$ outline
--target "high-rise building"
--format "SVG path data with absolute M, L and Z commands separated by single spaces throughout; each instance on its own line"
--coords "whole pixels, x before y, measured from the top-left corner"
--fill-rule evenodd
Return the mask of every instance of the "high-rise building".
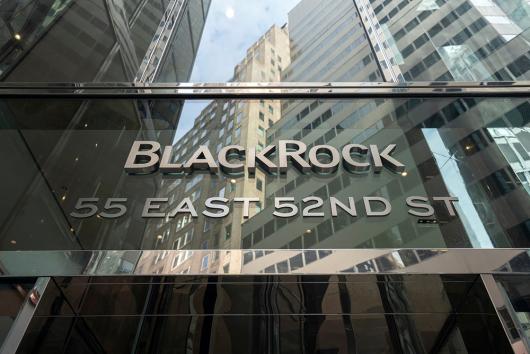
M 252 179 L 244 176 L 222 177 L 201 174 L 186 178 L 178 176 L 164 180 L 159 196 L 168 198 L 167 210 L 175 209 L 186 196 L 199 206 L 210 196 L 224 197 L 231 200 L 244 197 L 257 199 L 247 217 L 243 217 L 243 209 L 233 204 L 230 216 L 219 221 L 201 215 L 196 219 L 187 214 L 154 222 L 149 231 L 153 245 L 143 245 L 148 249 L 191 250 L 196 249 L 237 249 L 241 247 L 241 225 L 249 217 L 253 217 L 264 205 L 265 174 L 258 170 Z M 229 100 L 217 100 L 208 104 L 195 120 L 192 128 L 175 143 L 173 150 L 174 161 L 187 161 L 199 146 L 207 147 L 215 157 L 224 146 L 236 145 L 245 148 L 255 147 L 258 152 L 262 150 L 266 143 L 266 132 L 280 117 L 281 106 L 279 100 L 253 100 L 249 101 Z M 289 37 L 286 25 L 281 27 L 273 26 L 248 49 L 245 58 L 235 66 L 232 82 L 250 81 L 255 82 L 263 80 L 279 82 L 282 71 L 290 63 L 289 46 Z M 176 254 L 172 262 L 163 262 L 163 258 L 145 260 L 145 267 L 161 267 L 160 272 L 194 273 L 220 269 L 227 274 L 232 266 L 237 271 L 241 266 L 241 260 L 233 257 L 229 250 L 222 254 L 221 261 L 217 253 L 205 254 L 199 259 L 191 259 L 191 251 Z
M 0 0 L 0 148 L 3 165 L 0 182 L 0 353 L 526 353 L 530 352 L 530 139 L 529 46 L 530 6 L 527 0 L 214 0 Z M 241 199 L 249 200 L 248 217 Z

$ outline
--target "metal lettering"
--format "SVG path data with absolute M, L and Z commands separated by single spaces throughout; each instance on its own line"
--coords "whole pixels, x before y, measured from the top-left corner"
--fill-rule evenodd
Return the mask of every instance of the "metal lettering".
M 164 149 L 160 163 L 159 169 L 161 172 L 166 174 L 171 173 L 179 173 L 183 172 L 182 164 L 178 163 L 171 163 L 171 155 L 173 150 L 172 146 L 166 146 Z
M 270 174 L 277 172 L 278 168 L 268 157 L 276 151 L 276 146 L 272 145 L 266 147 L 257 154 L 255 147 L 251 147 L 248 152 L 247 159 L 247 170 L 250 175 L 255 175 L 256 167 L 256 162 L 261 169 Z
M 418 208 L 426 210 L 423 212 L 418 211 L 411 209 L 408 210 L 408 213 L 415 216 L 422 217 L 429 217 L 434 215 L 434 208 L 429 204 L 425 204 L 429 201 L 428 198 L 419 196 L 411 196 L 406 199 L 406 205 L 412 208 Z M 419 203 L 419 202 L 423 202 L 424 203 Z
M 391 205 L 388 200 L 382 197 L 363 197 L 364 207 L 365 205 L 366 214 L 368 217 L 381 216 L 386 216 L 390 214 L 391 210 Z M 374 211 L 372 208 L 371 202 L 377 202 L 382 203 L 385 207 L 386 208 L 382 211 Z
M 405 166 L 395 159 L 389 155 L 396 149 L 396 144 L 389 144 L 381 153 L 376 145 L 370 145 L 371 156 L 374 166 L 374 172 L 379 174 L 382 170 L 383 166 L 387 168 L 396 173 L 400 173 L 405 170 Z
M 240 174 L 244 172 L 244 163 L 233 163 L 229 162 L 229 158 L 236 158 L 240 159 L 245 157 L 245 149 L 238 145 L 229 145 L 231 146 L 223 147 L 219 152 L 218 157 L 218 161 L 221 169 L 224 173 L 229 174 Z
M 305 153 L 307 149 L 306 144 L 298 141 L 290 140 L 279 140 L 279 151 L 278 155 L 279 163 L 279 173 L 286 173 L 288 166 L 288 160 L 290 160 L 293 164 L 300 172 L 305 173 L 310 171 L 311 167 L 304 159 Z
M 215 218 L 221 218 L 226 217 L 229 213 L 229 208 L 226 204 L 230 201 L 228 199 L 220 197 L 212 197 L 207 199 L 206 198 L 205 204 L 206 208 L 215 209 L 215 210 L 219 210 L 222 212 L 218 213 L 213 213 L 208 210 L 203 211 L 202 214 L 208 217 Z M 218 204 L 215 202 L 221 202 L 225 204 Z
M 156 171 L 160 157 L 159 157 L 161 146 L 157 141 L 135 141 L 132 146 L 124 167 L 126 172 L 132 174 L 147 174 Z M 140 158 L 139 162 L 136 161 Z
M 151 211 L 156 211 L 160 210 L 161 205 L 157 205 L 153 203 L 159 203 L 168 202 L 169 198 L 147 198 L 142 212 L 142 217 L 145 218 L 162 218 L 166 215 L 163 213 L 155 213 Z
M 352 173 L 364 173 L 370 170 L 370 164 L 367 162 L 358 162 L 353 160 L 351 155 L 353 154 L 361 157 L 366 156 L 368 152 L 368 148 L 366 146 L 357 144 L 349 144 L 344 146 L 342 150 L 343 164 L 344 168 L 348 171 Z
M 317 173 L 328 174 L 336 172 L 339 166 L 340 162 L 340 155 L 337 149 L 331 146 L 327 145 L 318 145 L 311 148 L 309 152 L 309 162 L 313 171 Z M 327 163 L 324 163 L 318 160 L 318 155 L 326 155 L 331 161 Z
M 243 216 L 244 218 L 248 218 L 249 216 L 249 210 L 250 202 L 259 202 L 259 198 L 234 198 L 234 202 L 242 202 L 243 204 Z
M 446 207 L 448 211 L 450 216 L 456 216 L 456 212 L 454 208 L 453 202 L 457 202 L 460 200 L 456 197 L 453 197 L 450 196 L 446 197 L 433 197 L 432 199 L 435 201 L 444 201 Z
M 213 157 L 210 151 L 207 146 L 201 145 L 193 154 L 189 160 L 184 164 L 184 171 L 187 173 L 192 173 L 197 170 L 206 170 L 213 174 L 217 174 L 219 167 L 215 162 Z

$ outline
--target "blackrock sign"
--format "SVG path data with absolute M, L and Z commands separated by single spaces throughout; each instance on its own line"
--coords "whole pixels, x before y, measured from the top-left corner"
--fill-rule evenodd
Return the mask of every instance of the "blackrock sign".
M 137 141 L 133 143 L 124 166 L 125 171 L 131 175 L 144 175 L 156 172 L 181 178 L 197 172 L 215 174 L 223 174 L 234 177 L 246 175 L 250 178 L 254 178 L 257 168 L 268 174 L 285 174 L 291 165 L 304 174 L 311 173 L 322 175 L 329 175 L 337 172 L 340 167 L 352 174 L 367 175 L 370 171 L 379 175 L 385 168 L 392 173 L 405 173 L 405 165 L 390 155 L 396 150 L 396 145 L 392 144 L 382 147 L 375 145 L 346 144 L 341 150 L 329 145 L 317 145 L 308 149 L 304 143 L 296 140 L 280 140 L 277 145 L 269 145 L 259 151 L 254 147 L 245 148 L 237 145 L 230 145 L 222 148 L 215 157 L 207 146 L 200 146 L 192 153 L 187 161 L 173 161 L 173 146 L 162 147 L 157 141 Z M 167 213 L 160 212 L 164 203 L 168 202 L 169 198 L 146 198 L 141 218 L 172 218 L 185 213 L 197 218 L 200 213 L 209 218 L 224 218 L 230 214 L 230 203 L 243 207 L 243 217 L 248 218 L 251 205 L 261 200 L 255 197 L 239 197 L 232 200 L 218 196 L 205 199 L 203 208 L 197 208 L 189 197 L 183 199 L 177 206 Z M 339 212 L 345 212 L 354 217 L 358 215 L 354 196 L 342 201 L 332 195 L 327 202 L 317 196 L 306 196 L 300 200 L 302 203 L 300 208 L 294 197 L 275 197 L 272 216 L 287 218 L 300 214 L 305 217 L 324 217 L 324 213 L 317 210 L 326 203 L 330 204 L 331 216 L 336 217 Z M 116 218 L 124 215 L 127 211 L 127 198 L 108 198 L 102 211 L 98 209 L 99 198 L 80 198 L 75 207 L 76 211 L 69 215 L 78 218 L 87 218 L 97 215 L 104 218 Z M 450 216 L 456 216 L 454 204 L 459 198 L 452 196 L 436 196 L 429 198 L 425 196 L 409 196 L 404 201 L 410 215 L 425 218 L 434 216 L 434 209 L 430 201 L 442 201 Z M 375 196 L 362 197 L 366 217 L 380 217 L 390 215 L 393 206 L 386 198 Z

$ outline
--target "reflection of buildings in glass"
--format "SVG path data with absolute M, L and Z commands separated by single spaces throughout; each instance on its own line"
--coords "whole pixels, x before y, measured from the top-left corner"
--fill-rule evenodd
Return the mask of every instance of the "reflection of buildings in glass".
M 530 128 L 498 128 L 488 128 L 489 133 L 510 165 L 520 182 L 530 195 Z
M 340 147 L 347 143 L 398 143 L 397 156 L 410 168 L 405 176 L 382 176 L 361 181 L 348 174 L 328 178 L 326 182 L 294 173 L 288 173 L 285 179 L 267 178 L 265 207 L 271 207 L 272 197 L 293 196 L 298 200 L 303 196 L 316 195 L 326 200 L 329 196 L 351 197 L 352 185 L 362 183 L 364 195 L 382 195 L 395 202 L 411 195 L 447 195 L 455 189 L 454 180 L 447 180 L 440 171 L 424 135 L 424 128 L 441 129 L 442 144 L 452 151 L 474 136 L 482 135 L 482 127 L 492 124 L 502 116 L 500 126 L 524 126 L 528 120 L 522 116 L 526 102 L 515 108 L 511 102 L 489 104 L 478 98 L 443 100 L 435 105 L 424 99 L 397 100 L 358 100 L 354 102 L 291 101 L 282 105 L 282 119 L 268 131 L 268 143 L 290 138 L 303 140 L 309 147 L 325 143 Z M 443 2 L 431 9 L 420 11 L 416 4 L 372 1 L 376 15 L 368 21 L 363 15 L 365 29 L 370 32 L 370 26 L 385 27 L 378 35 L 392 35 L 393 47 L 401 52 L 390 58 L 386 50 L 384 63 L 371 33 L 369 43 L 361 36 L 362 45 L 354 51 L 366 55 L 342 57 L 351 47 L 342 41 L 325 40 L 328 33 L 333 34 L 330 39 L 341 37 L 340 33 L 348 31 L 348 25 L 341 26 L 340 16 L 333 12 L 338 18 L 324 16 L 314 23 L 311 33 L 305 33 L 304 21 L 320 11 L 318 2 L 302 1 L 289 15 L 292 62 L 283 75 L 284 80 L 311 81 L 313 72 L 318 72 L 319 81 L 336 80 L 342 72 L 356 73 L 360 78 L 351 81 L 366 81 L 365 76 L 382 74 L 388 82 L 395 79 L 387 74 L 388 64 L 405 59 L 398 67 L 406 80 L 445 80 L 480 79 L 473 71 L 480 69 L 487 78 L 500 79 L 508 72 L 508 79 L 525 77 L 528 59 L 523 38 L 507 38 L 507 27 L 494 26 L 491 18 L 484 17 L 481 9 L 466 2 Z M 489 166 L 477 165 L 477 158 L 457 164 L 462 176 L 462 184 L 476 204 L 480 204 L 482 209 L 472 215 L 462 215 L 463 223 L 457 218 L 451 218 L 435 203 L 437 219 L 434 225 L 413 223 L 401 206 L 385 221 L 369 222 L 365 217 L 322 219 L 317 222 L 309 220 L 269 220 L 270 209 L 243 225 L 243 248 L 309 248 L 366 247 L 370 248 L 393 247 L 415 247 L 419 244 L 441 247 L 501 246 L 528 243 L 517 236 L 526 231 L 512 231 L 513 227 L 524 227 L 529 211 L 496 213 L 500 205 L 488 192 L 490 183 L 484 175 L 507 167 L 504 159 L 492 159 L 491 150 L 483 159 L 495 161 Z M 486 227 L 487 233 L 475 243 L 464 225 L 477 221 L 477 214 Z M 473 53 L 473 58 L 456 56 L 444 58 L 444 47 L 465 46 L 465 52 Z M 336 1 L 333 6 L 345 6 L 340 12 L 345 17 L 358 18 L 351 3 Z M 516 191 L 509 196 L 518 204 L 529 202 Z M 353 32 L 346 37 L 354 41 L 356 31 L 361 31 L 350 21 Z M 320 58 L 310 66 L 305 66 L 315 58 Z M 487 221 L 498 214 L 500 219 Z M 514 56 L 521 65 L 514 64 Z M 443 46 L 436 45 L 442 40 Z
M 259 151 L 265 146 L 266 130 L 280 118 L 280 102 L 276 100 L 221 101 L 217 100 L 207 105 L 195 120 L 194 126 L 175 144 L 173 154 L 175 161 L 186 161 L 200 144 L 208 147 L 215 156 L 223 146 L 239 145 L 245 148 L 254 147 Z M 147 235 L 151 234 L 154 241 L 153 245 L 146 244 L 143 248 L 166 249 L 238 249 L 241 243 L 241 224 L 244 220 L 241 207 L 237 205 L 231 208 L 230 214 L 227 218 L 219 219 L 206 218 L 200 214 L 196 220 L 187 215 L 180 215 L 175 218 L 153 222 Z M 172 210 L 186 197 L 190 197 L 198 209 L 203 209 L 205 199 L 211 196 L 225 197 L 231 200 L 236 197 L 259 198 L 259 202 L 252 205 L 250 213 L 251 218 L 257 210 L 261 209 L 264 202 L 265 174 L 259 170 L 254 178 L 240 177 L 213 176 L 196 173 L 188 177 L 165 178 L 160 196 L 169 198 L 168 210 Z M 233 82 L 246 81 L 252 82 L 265 81 L 278 82 L 283 69 L 289 64 L 289 39 L 286 27 L 273 26 L 248 49 L 246 57 L 235 67 Z M 214 259 L 208 254 L 190 264 L 190 253 L 183 252 L 171 262 L 163 262 L 159 259 L 153 260 L 153 266 L 168 267 L 165 271 L 176 273 L 189 270 L 193 272 L 221 267 L 229 269 L 231 262 L 238 266 L 240 260 L 231 258 L 229 252 L 223 257 L 223 264 L 218 264 L 219 259 Z
M 143 139 L 159 140 L 163 145 L 171 142 L 179 119 L 182 102 L 177 100 L 71 100 L 67 102 L 58 100 L 33 100 L 24 105 L 9 101 L 2 108 L 8 129 L 3 129 L 2 147 L 20 158 L 10 160 L 9 190 L 3 191 L 8 202 L 1 229 L 2 245 L 9 249 L 74 249 L 78 248 L 141 249 L 145 223 L 133 219 L 146 197 L 153 195 L 160 183 L 159 178 L 135 180 L 123 176 L 123 159 L 134 140 Z M 78 1 L 12 2 L 11 11 L 2 12 L 4 22 L 10 24 L 3 28 L 5 41 L 1 59 L 2 79 L 8 81 L 52 82 L 129 81 L 136 79 L 185 81 L 189 78 L 210 2 L 197 1 L 141 2 L 126 1 L 121 8 L 115 3 Z M 81 221 L 68 217 L 78 198 L 99 197 L 103 203 L 106 198 L 121 195 L 129 196 L 130 209 L 127 216 L 116 222 L 97 218 Z M 181 41 L 191 48 L 185 55 L 176 55 Z M 22 179 L 17 171 L 28 171 Z M 165 42 L 156 36 L 164 34 Z M 140 75 L 149 68 L 148 75 Z M 105 166 L 97 170 L 93 166 Z
M 51 82 L 132 81 L 136 78 L 146 81 L 142 74 L 148 63 L 158 62 L 158 69 L 148 76 L 152 81 L 156 75 L 157 81 L 187 81 L 189 77 L 209 6 L 209 1 L 192 1 L 174 0 L 165 2 L 159 1 L 110 1 L 98 0 L 89 2 L 81 0 L 39 1 L 9 1 L 2 2 L 2 16 L 5 26 L 1 29 L 3 41 L 0 62 L 1 80 L 13 82 Z M 177 51 L 181 54 L 185 43 L 185 55 L 176 55 Z

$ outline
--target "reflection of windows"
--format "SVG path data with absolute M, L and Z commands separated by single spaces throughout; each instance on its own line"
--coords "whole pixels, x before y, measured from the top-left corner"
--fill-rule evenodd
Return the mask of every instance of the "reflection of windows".
M 209 259 L 209 255 L 207 255 L 203 257 L 201 261 L 201 271 L 203 271 L 207 269 L 208 267 Z
M 258 131 L 258 135 L 263 137 L 265 135 L 265 131 L 263 127 L 259 126 L 258 125 L 257 133 Z
M 241 131 L 241 129 L 240 128 L 236 128 L 235 133 L 235 137 L 236 139 L 240 137 Z
M 274 111 L 273 107 L 269 105 L 268 108 L 268 109 L 271 114 L 275 112 Z
M 257 178 L 256 181 L 256 186 L 257 190 L 262 191 L 263 189 L 263 183 L 261 179 Z
M 186 193 L 188 191 L 196 185 L 203 179 L 204 175 L 195 175 L 186 185 L 185 189 Z
M 260 121 L 264 121 L 265 117 L 263 112 L 259 112 L 259 119 Z
M 225 187 L 224 187 L 220 189 L 219 193 L 219 197 L 223 198 L 225 197 L 226 189 Z
M 520 143 L 514 143 L 513 146 L 515 149 L 519 154 L 522 158 L 524 160 L 529 160 L 530 158 L 527 151 L 524 148 Z
M 225 232 L 224 236 L 225 240 L 229 240 L 231 237 L 231 224 L 230 224 L 226 226 L 225 227 Z
M 191 196 L 191 200 L 193 201 L 197 201 L 199 199 L 201 192 L 200 190 L 197 190 L 193 192 Z

